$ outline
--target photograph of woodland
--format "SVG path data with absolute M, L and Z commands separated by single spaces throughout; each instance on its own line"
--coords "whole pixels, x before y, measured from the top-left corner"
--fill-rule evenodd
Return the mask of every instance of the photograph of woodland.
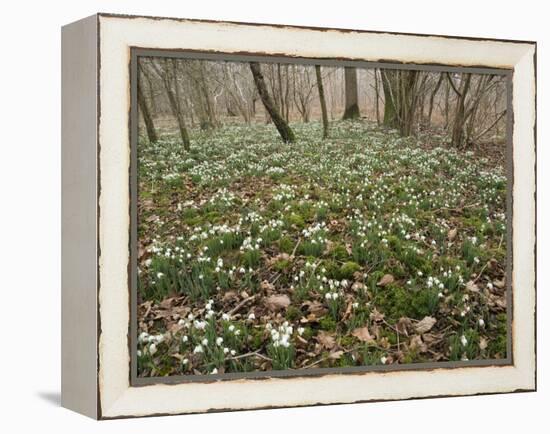
M 498 74 L 356 67 L 158 57 L 139 57 L 137 95 L 139 116 L 137 208 L 138 226 L 137 364 L 139 377 L 214 374 L 495 359 L 507 358 L 507 173 L 507 77 Z

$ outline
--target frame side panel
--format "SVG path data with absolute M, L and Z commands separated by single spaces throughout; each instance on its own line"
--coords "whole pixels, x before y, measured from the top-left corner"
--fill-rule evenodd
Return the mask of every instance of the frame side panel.
M 97 108 L 98 104 L 97 85 L 97 36 L 97 17 L 95 15 L 62 27 L 62 254 L 62 406 L 93 418 L 98 418 L 97 365 L 97 162 Z

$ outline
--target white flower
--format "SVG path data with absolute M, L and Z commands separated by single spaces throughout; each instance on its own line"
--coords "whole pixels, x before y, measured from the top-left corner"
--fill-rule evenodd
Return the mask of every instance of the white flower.
M 186 335 L 185 334 L 182 338 L 182 342 L 184 342 L 184 343 L 188 342 L 188 336 Z
M 255 315 L 254 313 L 250 313 L 248 316 L 249 321 L 250 320 L 254 320 L 255 319 Z
M 462 335 L 460 339 L 463 346 L 466 346 L 468 343 L 468 341 L 466 337 L 464 336 L 466 335 Z
M 300 327 L 298 327 L 297 331 L 300 336 L 302 336 L 303 332 L 304 334 L 305 328 L 301 327 Z
M 216 343 L 219 347 L 223 342 L 223 338 L 221 337 L 217 337 L 216 339 Z
M 223 350 L 224 354 L 225 354 L 229 353 L 229 349 L 226 347 L 224 347 Z
M 187 365 L 188 364 L 188 360 L 189 359 L 185 358 L 182 360 L 182 364 L 184 365 Z
M 230 353 L 233 357 L 234 355 L 235 357 L 236 351 L 232 349 L 231 351 L 230 349 Z
M 208 344 L 208 339 L 206 338 L 204 338 L 201 342 L 202 345 L 207 346 Z
M 227 321 L 231 318 L 230 317 L 227 313 L 223 313 L 222 315 L 222 319 L 226 321 Z
M 142 356 L 142 354 L 141 350 L 137 350 L 137 356 L 140 357 Z
M 164 275 L 164 273 L 160 272 L 159 271 L 156 275 L 158 279 L 162 278 Z
M 197 353 L 201 353 L 203 352 L 203 348 L 202 345 L 198 345 L 194 348 L 193 352 L 196 354 Z
M 211 374 L 217 374 L 218 372 L 217 368 L 214 368 L 211 372 Z
M 232 323 L 228 328 L 229 331 L 232 332 L 235 330 L 235 327 Z
M 382 356 L 380 360 L 382 364 L 386 364 L 387 358 L 384 356 Z
M 478 322 L 478 323 L 480 327 L 484 327 L 485 325 L 485 323 L 483 319 L 481 317 Z
M 149 348 L 149 352 L 152 356 L 153 355 L 157 352 L 157 348 L 155 343 L 151 343 L 153 344 L 150 344 Z
M 325 297 L 328 301 L 329 300 L 332 298 L 332 294 L 327 292 L 325 295 Z

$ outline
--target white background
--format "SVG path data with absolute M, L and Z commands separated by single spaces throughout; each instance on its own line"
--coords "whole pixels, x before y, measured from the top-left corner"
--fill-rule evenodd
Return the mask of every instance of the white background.
M 543 432 L 549 430 L 550 382 L 546 367 L 550 366 L 550 332 L 548 284 L 549 236 L 546 222 L 549 218 L 548 162 L 548 61 L 550 38 L 548 14 L 543 1 L 436 1 L 393 0 L 372 2 L 339 0 L 330 2 L 289 0 L 255 1 L 199 1 L 129 0 L 56 2 L 21 0 L 3 3 L 1 16 L 0 99 L 0 278 L 0 323 L 2 327 L 0 338 L 0 430 L 6 433 L 24 432 L 121 433 L 223 432 L 330 433 L 340 432 L 405 433 Z M 107 12 L 391 31 L 530 40 L 538 41 L 538 366 L 538 392 L 534 393 L 272 410 L 95 422 L 60 407 L 60 26 L 96 12 Z

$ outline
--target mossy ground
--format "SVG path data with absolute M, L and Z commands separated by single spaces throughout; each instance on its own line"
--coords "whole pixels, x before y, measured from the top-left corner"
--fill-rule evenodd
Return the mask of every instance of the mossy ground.
M 139 346 L 139 375 L 143 376 L 279 369 L 502 358 L 506 356 L 506 302 L 505 279 L 506 247 L 506 179 L 502 165 L 477 153 L 454 150 L 432 138 L 428 147 L 422 139 L 404 138 L 363 121 L 334 122 L 329 140 L 319 140 L 319 124 L 292 124 L 298 139 L 294 144 L 283 144 L 271 125 L 226 126 L 209 132 L 192 132 L 192 150 L 186 154 L 179 141 L 170 139 L 151 144 L 142 139 L 139 144 Z M 285 323 L 288 344 L 277 346 L 273 330 Z M 435 321 L 428 331 L 419 326 L 427 316 Z

